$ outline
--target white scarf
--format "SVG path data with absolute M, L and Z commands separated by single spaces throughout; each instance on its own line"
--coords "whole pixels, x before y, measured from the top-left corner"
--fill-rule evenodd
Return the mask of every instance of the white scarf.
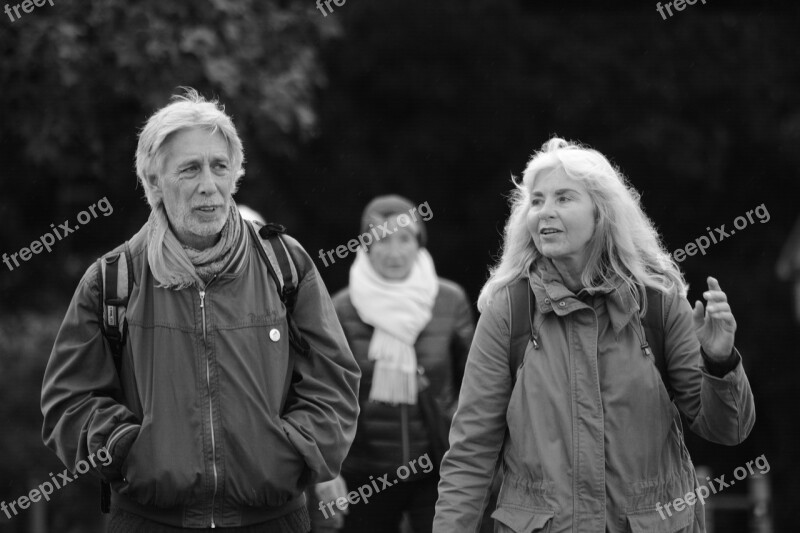
M 370 400 L 392 403 L 417 404 L 417 363 L 414 345 L 419 334 L 430 321 L 439 286 L 438 280 L 432 258 L 426 248 L 420 248 L 408 277 L 402 280 L 387 280 L 377 273 L 363 249 L 359 249 L 350 271 L 349 287 L 351 301 L 361 320 L 375 329 L 369 345 L 368 358 L 375 361 Z

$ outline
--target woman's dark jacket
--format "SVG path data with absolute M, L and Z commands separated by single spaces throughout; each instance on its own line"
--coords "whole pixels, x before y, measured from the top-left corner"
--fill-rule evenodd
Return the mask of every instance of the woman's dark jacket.
M 333 297 L 333 303 L 351 349 L 362 372 L 359 396 L 360 412 L 355 440 L 342 468 L 346 475 L 373 475 L 377 477 L 384 473 L 394 473 L 398 467 L 429 452 L 429 436 L 418 404 L 396 406 L 368 401 L 372 383 L 374 361 L 368 360 L 368 351 L 373 329 L 360 319 L 350 299 L 349 290 L 345 288 Z M 432 319 L 420 333 L 415 344 L 418 365 L 424 369 L 424 374 L 429 380 L 437 402 L 449 423 L 455 410 L 463 371 L 474 331 L 472 308 L 463 289 L 449 280 L 439 278 L 439 289 L 432 312 Z

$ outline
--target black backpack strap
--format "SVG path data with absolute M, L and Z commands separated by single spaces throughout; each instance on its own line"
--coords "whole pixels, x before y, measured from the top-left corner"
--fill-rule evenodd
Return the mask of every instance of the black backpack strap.
M 122 387 L 121 368 L 121 362 L 122 352 L 126 342 L 127 330 L 126 310 L 133 284 L 133 267 L 127 241 L 122 252 L 104 257 L 98 260 L 98 274 L 102 290 L 101 297 L 101 323 L 102 333 L 110 345 L 115 368 L 120 385 Z M 101 481 L 100 507 L 102 513 L 108 513 L 110 509 L 110 486 L 106 481 Z
M 270 272 L 278 287 L 281 300 L 287 307 L 288 312 L 293 313 L 299 281 L 295 265 L 281 236 L 287 230 L 283 225 L 272 223 L 268 223 L 257 230 L 262 250 L 266 256 Z
M 642 325 L 647 343 L 652 352 L 654 363 L 659 372 L 670 399 L 674 398 L 674 393 L 668 375 L 666 358 L 665 353 L 663 311 L 664 293 L 648 286 L 645 291 L 647 300 L 647 310 Z
M 267 266 L 269 274 L 275 282 L 280 299 L 286 308 L 286 317 L 289 334 L 290 351 L 280 411 L 282 412 L 287 398 L 293 376 L 294 362 L 293 352 L 307 357 L 310 352 L 310 347 L 302 336 L 293 319 L 293 314 L 296 302 L 299 282 L 299 276 L 294 262 L 281 236 L 287 229 L 280 224 L 268 223 L 262 226 L 260 223 L 243 219 L 252 235 L 261 244 L 256 248 Z
M 99 273 L 102 283 L 102 323 L 103 333 L 111 348 L 117 370 L 119 371 L 120 358 L 126 339 L 127 332 L 126 309 L 133 283 L 132 261 L 127 243 L 125 243 L 123 251 L 117 254 L 104 257 L 99 260 Z
M 530 287 L 528 278 L 520 278 L 506 287 L 509 297 L 510 344 L 509 363 L 512 380 L 512 387 L 516 380 L 517 371 L 523 363 L 528 340 L 533 338 L 532 334 L 533 306 L 535 302 L 535 298 Z

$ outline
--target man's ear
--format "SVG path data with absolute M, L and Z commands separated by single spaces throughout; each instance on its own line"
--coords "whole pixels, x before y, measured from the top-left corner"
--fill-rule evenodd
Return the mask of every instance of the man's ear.
M 148 183 L 150 187 L 150 193 L 154 199 L 159 199 L 163 200 L 163 191 L 161 187 L 161 182 L 156 174 L 148 174 L 146 177 Z

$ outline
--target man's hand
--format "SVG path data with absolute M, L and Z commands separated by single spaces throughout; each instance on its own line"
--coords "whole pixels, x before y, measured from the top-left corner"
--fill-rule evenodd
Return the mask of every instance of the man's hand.
M 693 311 L 693 319 L 696 333 L 702 348 L 710 360 L 720 362 L 726 360 L 731 354 L 734 343 L 734 335 L 736 328 L 736 323 L 726 296 L 716 279 L 708 276 L 707 281 L 709 290 L 703 293 L 703 297 L 707 300 L 707 306 L 704 314 L 704 307 L 702 302 L 696 301 Z
M 335 502 L 337 498 L 343 497 L 347 497 L 347 487 L 343 478 L 339 474 L 335 479 L 328 481 L 316 484 L 314 491 L 319 500 L 326 504 L 331 501 Z M 337 513 L 327 519 L 333 521 L 333 527 L 340 529 L 344 526 L 344 514 L 349 513 L 349 501 L 341 514 Z M 340 509 L 334 505 L 334 509 Z

